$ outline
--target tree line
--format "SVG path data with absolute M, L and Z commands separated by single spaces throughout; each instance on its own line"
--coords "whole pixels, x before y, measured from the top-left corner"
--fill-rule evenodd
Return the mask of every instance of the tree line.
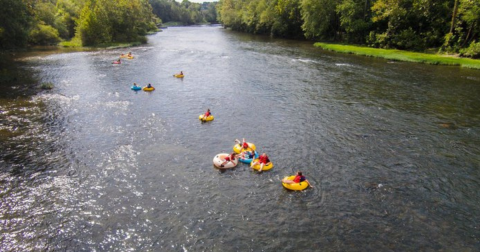
M 475 58 L 480 58 L 480 0 L 475 0 L 220 0 L 218 7 L 218 19 L 225 26 L 236 30 L 258 34 L 267 34 L 280 37 L 310 39 L 360 44 L 378 48 L 391 48 L 418 51 L 422 51 L 432 48 L 438 48 L 441 52 L 458 53 L 463 56 Z
M 186 0 L 180 3 L 173 0 L 0 0 L 2 11 L 0 18 L 0 50 L 16 49 L 32 45 L 55 45 L 62 41 L 70 41 L 71 44 L 81 46 L 89 46 L 105 44 L 131 42 L 146 42 L 145 35 L 152 31 L 156 31 L 163 22 L 177 22 L 187 25 L 212 22 L 216 22 L 217 16 L 215 7 L 216 3 L 192 3 Z

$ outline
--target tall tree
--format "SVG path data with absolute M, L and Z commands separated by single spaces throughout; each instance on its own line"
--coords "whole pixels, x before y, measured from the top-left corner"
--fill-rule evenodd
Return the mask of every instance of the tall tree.
M 27 42 L 33 14 L 31 10 L 28 8 L 27 1 L 21 0 L 0 0 L 0 6 L 2 6 L 2 9 L 0 17 L 0 49 L 11 49 L 26 46 Z
M 346 32 L 347 38 L 346 39 L 350 42 L 360 43 L 364 43 L 367 35 L 371 26 L 371 22 L 370 1 L 366 0 L 342 0 L 336 7 L 336 11 L 339 16 L 341 28 Z
M 105 43 L 118 42 L 146 41 L 144 36 L 148 30 L 155 28 L 155 21 L 150 4 L 145 0 L 88 0 L 83 9 L 77 22 L 77 35 L 81 40 L 83 45 L 92 45 Z
M 307 38 L 334 38 L 336 33 L 338 30 L 338 20 L 335 12 L 336 6 L 337 1 L 333 0 L 302 0 L 301 5 L 301 10 L 303 22 L 302 28 Z

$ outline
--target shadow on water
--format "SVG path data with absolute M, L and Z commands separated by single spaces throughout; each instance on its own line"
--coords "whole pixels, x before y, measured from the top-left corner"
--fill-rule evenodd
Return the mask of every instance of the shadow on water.
M 29 97 L 35 94 L 40 91 L 38 81 L 35 77 L 35 71 L 31 68 L 29 64 L 25 62 L 16 61 L 14 56 L 7 54 L 3 54 L 0 63 L 0 87 L 2 90 L 0 93 L 0 99 L 4 100 L 13 99 L 20 97 Z

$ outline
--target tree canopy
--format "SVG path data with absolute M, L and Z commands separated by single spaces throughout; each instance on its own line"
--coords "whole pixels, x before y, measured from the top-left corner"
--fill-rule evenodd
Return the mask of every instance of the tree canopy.
M 224 26 L 236 30 L 259 34 L 268 34 L 273 36 L 353 43 L 382 48 L 391 48 L 420 51 L 432 48 L 438 48 L 442 51 L 474 58 L 480 57 L 480 0 L 222 0 L 215 2 L 194 3 L 187 0 L 180 2 L 173 0 L 0 0 L 2 11 L 0 18 L 0 50 L 23 47 L 30 45 L 43 45 L 56 44 L 60 41 L 76 40 L 85 46 L 111 43 L 145 41 L 147 32 L 156 29 L 162 22 L 177 22 L 184 25 L 221 22 Z
M 61 41 L 75 40 L 84 46 L 90 46 L 102 44 L 130 42 L 142 42 L 146 41 L 145 35 L 150 31 L 156 30 L 163 20 L 167 22 L 174 21 L 186 25 L 217 22 L 215 3 L 192 3 L 186 0 L 180 3 L 173 0 L 0 0 L 0 6 L 2 6 L 2 15 L 0 15 L 0 50 L 20 48 L 30 45 L 54 45 Z
M 393 48 L 420 51 L 432 48 L 439 48 L 447 52 L 458 53 L 470 57 L 480 57 L 480 46 L 479 42 L 480 28 L 478 23 L 480 19 L 480 1 L 476 0 L 220 0 L 218 8 L 220 22 L 226 27 L 247 32 L 292 38 L 302 37 L 308 39 L 355 43 L 381 48 Z

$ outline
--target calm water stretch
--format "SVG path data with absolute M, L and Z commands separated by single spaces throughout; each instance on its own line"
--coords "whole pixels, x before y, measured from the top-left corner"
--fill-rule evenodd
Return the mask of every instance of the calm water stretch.
M 132 48 L 75 52 L 55 51 L 25 53 L 17 56 L 14 67 L 23 74 L 2 87 L 0 103 L 0 190 L 1 251 L 480 251 L 480 71 L 451 67 L 422 65 L 332 53 L 313 48 L 312 43 L 277 39 L 237 33 L 215 26 L 170 28 L 150 37 L 147 45 Z M 276 167 L 259 174 L 244 164 L 223 172 L 213 168 L 212 159 L 218 153 L 231 152 L 236 137 L 255 143 L 259 152 L 267 152 Z M 286 191 L 279 180 L 302 170 L 314 187 L 301 192 Z M 143 86 L 150 83 L 157 89 L 153 92 L 131 91 L 133 81 Z M 197 117 L 211 108 L 216 120 L 202 124 Z M 128 50 L 136 57 L 119 65 L 110 64 Z M 54 83 L 52 91 L 38 89 L 42 82 Z M 186 75 L 183 80 L 171 76 L 180 71 Z M 26 81 L 31 77 L 39 82 Z

